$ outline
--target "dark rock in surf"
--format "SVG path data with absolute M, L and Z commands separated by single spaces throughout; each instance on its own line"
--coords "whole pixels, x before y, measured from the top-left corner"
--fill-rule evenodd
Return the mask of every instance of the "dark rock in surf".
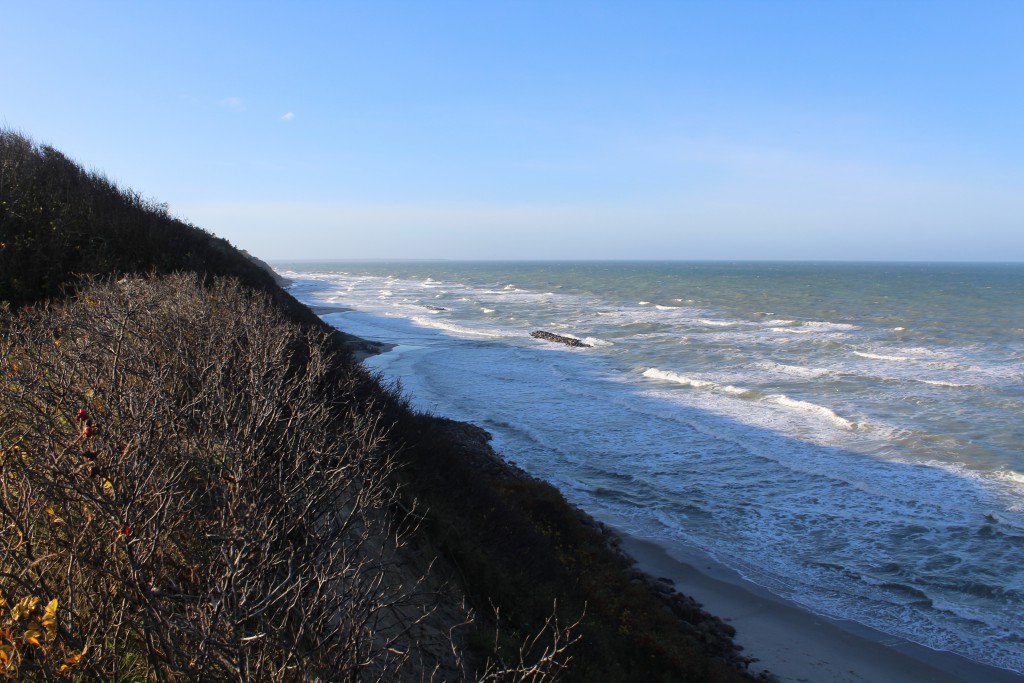
M 529 336 L 552 342 L 561 343 L 572 347 L 589 348 L 592 346 L 576 338 L 559 335 L 541 330 L 531 332 Z

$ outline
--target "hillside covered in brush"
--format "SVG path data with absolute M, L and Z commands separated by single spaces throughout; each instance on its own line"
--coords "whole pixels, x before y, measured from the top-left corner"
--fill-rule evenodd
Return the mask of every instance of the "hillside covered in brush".
M 656 591 L 610 544 L 609 532 L 566 503 L 556 490 L 506 464 L 490 450 L 484 430 L 411 411 L 399 391 L 366 372 L 349 354 L 352 339 L 329 328 L 279 286 L 267 269 L 229 243 L 170 215 L 165 206 L 123 188 L 14 132 L 0 134 L 0 676 L 26 680 L 131 681 L 721 681 L 748 680 L 725 626 L 685 598 Z

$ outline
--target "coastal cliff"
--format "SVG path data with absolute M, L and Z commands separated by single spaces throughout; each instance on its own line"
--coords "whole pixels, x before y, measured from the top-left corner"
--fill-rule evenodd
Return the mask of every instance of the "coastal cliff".
M 482 428 L 414 412 L 401 394 L 364 370 L 355 357 L 381 348 L 333 329 L 288 294 L 263 263 L 134 193 L 15 133 L 0 131 L 0 366 L 6 380 L 0 402 L 0 447 L 6 485 L 1 492 L 0 627 L 10 634 L 0 670 L 16 678 L 238 680 L 751 681 L 729 627 L 667 584 L 635 571 L 613 532 L 566 502 L 556 489 L 509 464 L 493 451 Z

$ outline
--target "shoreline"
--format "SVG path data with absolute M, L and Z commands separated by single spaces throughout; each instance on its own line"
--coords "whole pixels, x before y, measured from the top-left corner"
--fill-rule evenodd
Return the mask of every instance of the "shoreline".
M 333 328 L 342 338 L 345 346 L 355 361 L 361 363 L 368 358 L 385 353 L 394 349 L 397 344 L 385 342 L 373 341 L 353 335 L 342 330 L 328 321 L 324 320 L 324 316 L 351 311 L 355 309 L 333 305 L 313 305 L 299 301 L 302 305 L 308 308 L 311 312 Z
M 633 568 L 647 575 L 653 584 L 671 585 L 676 593 L 695 599 L 704 610 L 737 630 L 732 640 L 741 648 L 741 655 L 751 660 L 748 670 L 754 677 L 762 672 L 782 683 L 903 683 L 910 681 L 929 683 L 1024 683 L 1023 674 L 982 664 L 950 652 L 937 651 L 855 622 L 822 616 L 797 603 L 789 601 L 748 580 L 696 548 L 679 544 L 669 548 L 654 540 L 633 536 L 612 522 L 599 522 L 621 541 L 617 548 L 635 563 Z M 394 350 L 397 344 L 362 339 L 343 332 L 358 362 Z M 347 308 L 306 304 L 315 314 L 324 315 L 352 310 Z M 488 446 L 493 457 L 516 470 L 517 465 Z M 588 511 L 580 509 L 581 513 L 596 520 Z
M 1024 676 L 1011 671 L 982 664 L 953 653 L 934 650 L 855 622 L 823 616 L 751 582 L 697 549 L 683 545 L 667 548 L 654 541 L 633 536 L 609 524 L 622 537 L 622 549 L 637 562 L 636 568 L 654 577 L 671 579 L 676 590 L 697 600 L 705 609 L 736 628 L 735 643 L 743 647 L 742 654 L 757 660 L 749 666 L 751 672 L 768 671 L 784 683 L 905 683 L 909 681 L 933 683 L 1023 683 Z

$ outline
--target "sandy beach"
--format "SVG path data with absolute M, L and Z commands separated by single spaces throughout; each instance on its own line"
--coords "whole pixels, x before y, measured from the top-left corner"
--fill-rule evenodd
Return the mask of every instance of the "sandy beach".
M 671 579 L 677 590 L 698 600 L 706 610 L 720 617 L 738 630 L 734 640 L 744 648 L 744 655 L 758 659 L 749 669 L 753 672 L 768 670 L 786 683 L 1023 683 L 1024 676 L 1008 671 L 978 664 L 954 654 L 935 651 L 852 622 L 835 620 L 815 614 L 793 603 L 785 601 L 696 550 L 679 547 L 667 550 L 653 542 L 622 534 L 622 547 L 637 560 L 637 567 L 653 576 Z

